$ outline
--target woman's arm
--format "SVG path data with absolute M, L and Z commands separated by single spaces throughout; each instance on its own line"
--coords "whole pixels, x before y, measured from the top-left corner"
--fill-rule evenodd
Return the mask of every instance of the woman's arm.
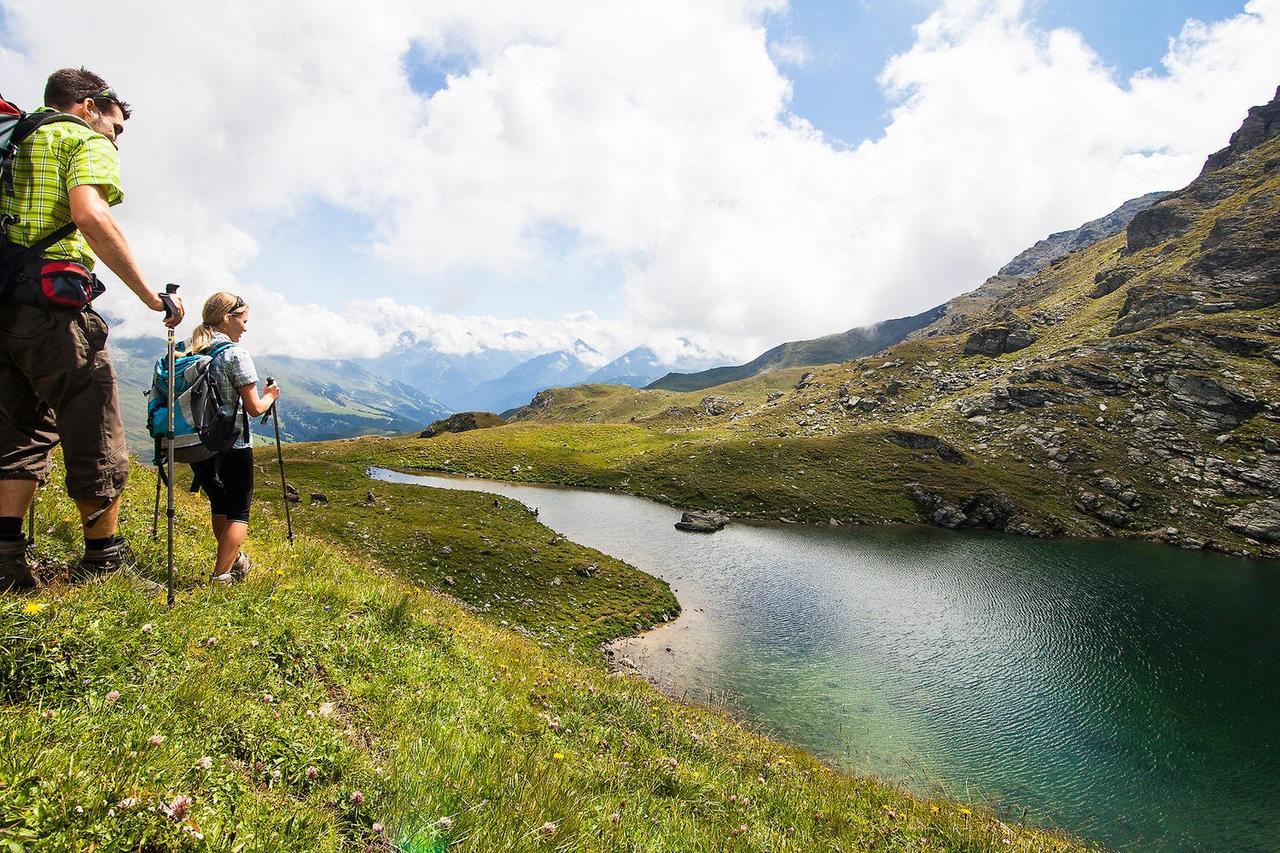
M 262 396 L 259 395 L 256 383 L 250 383 L 237 388 L 247 414 L 251 417 L 256 417 L 267 413 L 280 394 L 280 388 L 278 384 L 269 385 L 265 390 Z

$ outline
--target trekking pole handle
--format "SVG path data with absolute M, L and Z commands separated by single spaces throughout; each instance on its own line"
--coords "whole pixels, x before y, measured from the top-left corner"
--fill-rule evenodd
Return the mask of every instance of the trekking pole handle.
M 157 294 L 164 305 L 166 319 L 172 317 L 178 316 L 178 312 L 177 307 L 172 298 L 177 292 L 179 285 L 172 283 L 166 284 L 164 292 Z
M 267 412 L 262 415 L 260 423 L 265 424 L 275 408 L 276 401 L 273 400 L 271 405 Z M 269 388 L 275 385 L 275 378 L 268 376 L 265 383 L 265 387 Z

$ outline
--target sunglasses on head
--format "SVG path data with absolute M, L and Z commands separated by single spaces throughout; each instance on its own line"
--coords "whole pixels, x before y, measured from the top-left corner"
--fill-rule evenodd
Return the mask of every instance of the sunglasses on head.
M 237 296 L 235 304 L 228 310 L 227 314 L 234 314 L 238 313 L 243 309 L 247 307 L 246 304 L 242 298 Z

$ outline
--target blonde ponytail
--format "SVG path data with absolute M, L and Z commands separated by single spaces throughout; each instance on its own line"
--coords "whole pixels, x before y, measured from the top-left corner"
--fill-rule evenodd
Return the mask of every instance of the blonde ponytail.
M 215 293 L 205 301 L 202 311 L 202 323 L 195 328 L 188 343 L 188 352 L 197 353 L 206 349 L 211 343 L 218 327 L 222 324 L 228 314 L 237 309 L 237 303 L 241 308 L 244 304 L 240 297 L 225 291 Z

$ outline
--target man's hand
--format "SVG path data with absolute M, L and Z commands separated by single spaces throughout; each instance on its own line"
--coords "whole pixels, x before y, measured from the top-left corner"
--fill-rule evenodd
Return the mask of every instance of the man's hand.
M 176 328 L 181 322 L 185 313 L 184 305 L 180 297 L 176 294 L 166 294 L 163 299 L 159 295 L 155 295 L 156 305 L 147 305 L 153 310 L 166 313 L 167 315 L 163 322 L 167 328 Z

